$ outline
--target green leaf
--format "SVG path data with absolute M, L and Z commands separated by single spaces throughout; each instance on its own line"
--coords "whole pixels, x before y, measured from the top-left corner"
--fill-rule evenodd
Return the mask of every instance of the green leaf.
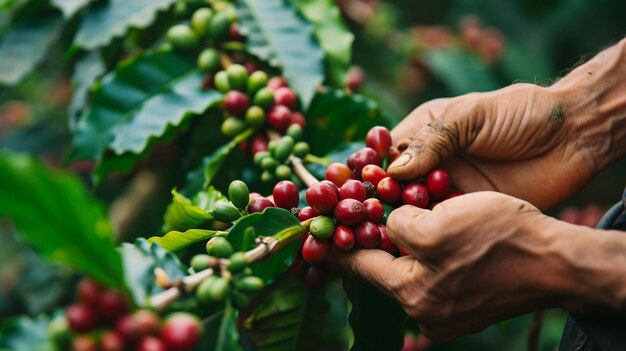
M 76 129 L 76 119 L 81 111 L 84 107 L 87 101 L 87 97 L 89 89 L 99 76 L 100 76 L 105 72 L 106 68 L 99 52 L 93 51 L 77 61 L 72 78 L 74 89 L 68 112 L 68 119 L 71 132 Z
M 158 11 L 163 11 L 169 8 L 176 0 L 135 0 L 131 1 L 119 0 L 98 1 L 88 8 L 78 29 L 74 42 L 75 45 L 88 50 L 106 46 L 115 38 L 124 36 L 130 28 L 137 28 L 141 29 L 145 28 L 154 22 Z
M 445 84 L 453 95 L 459 95 L 477 91 L 489 91 L 501 88 L 493 74 L 483 62 L 473 54 L 459 50 L 453 49 L 447 50 L 431 50 L 425 53 L 424 60 L 426 65 L 435 77 Z
M 164 270 L 170 279 L 174 280 L 182 278 L 186 275 L 186 267 L 184 267 L 173 253 L 166 250 L 156 243 L 151 243 L 141 238 L 136 240 L 135 244 L 123 243 L 119 249 L 123 259 L 125 273 L 127 286 L 135 302 L 141 306 L 148 302 L 149 297 L 162 291 L 164 289 L 157 285 L 155 280 L 154 269 L 158 267 Z
M 164 232 L 175 231 L 184 231 L 198 227 L 204 223 L 214 219 L 208 212 L 217 201 L 228 199 L 214 188 L 211 187 L 205 191 L 200 191 L 192 200 L 179 193 L 175 189 L 171 191 L 173 196 L 172 202 L 168 206 L 164 218 L 164 224 L 163 228 Z
M 324 54 L 318 43 L 314 40 L 310 24 L 300 17 L 292 5 L 282 0 L 244 0 L 239 2 L 238 13 L 241 32 L 247 35 L 247 47 L 250 52 L 271 65 L 282 69 L 283 74 L 292 87 L 298 92 L 305 108 L 309 105 L 324 77 L 323 58 Z
M 39 14 L 19 20 L 2 38 L 0 45 L 0 85 L 6 85 L 10 86 L 18 83 L 40 63 L 45 58 L 48 51 L 59 36 L 63 27 L 63 18 L 59 12 Z
M 148 239 L 148 242 L 157 243 L 167 250 L 175 252 L 195 243 L 209 239 L 224 232 L 222 232 L 211 230 L 195 229 L 191 229 L 184 232 L 176 231 L 171 231 L 161 237 L 154 236 Z
M 48 258 L 55 262 L 63 263 L 111 287 L 118 288 L 122 287 L 124 281 L 121 260 L 112 243 L 112 228 L 106 217 L 103 205 L 92 198 L 79 180 L 70 174 L 45 167 L 31 157 L 19 154 L 0 153 L 0 168 L 3 174 L 0 178 L 0 216 L 10 218 L 21 236 Z
M 349 30 L 343 21 L 340 10 L 334 1 L 330 0 L 292 0 L 306 19 L 313 24 L 316 37 L 322 48 L 326 52 L 327 64 L 332 80 L 336 86 L 342 88 L 344 84 L 351 61 L 352 47 L 354 36 Z
M 205 159 L 204 166 L 204 181 L 205 179 L 204 188 L 211 184 L 213 180 L 230 154 L 241 142 L 249 137 L 253 133 L 253 129 L 248 129 L 234 138 L 227 144 L 221 147 L 214 151 L 212 155 Z
M 56 348 L 49 342 L 47 328 L 50 321 L 49 317 L 42 315 L 34 318 L 23 316 L 7 321 L 0 326 L 0 351 L 52 351 Z
M 304 234 L 305 228 L 301 226 L 299 220 L 290 212 L 286 210 L 278 208 L 267 208 L 263 213 L 254 213 L 243 218 L 236 222 L 234 226 L 230 229 L 227 239 L 233 246 L 236 251 L 241 251 L 246 243 L 246 232 L 249 232 L 248 228 L 253 228 L 256 236 L 274 236 L 277 234 L 290 236 L 293 240 L 282 242 L 284 246 L 273 254 L 268 259 L 257 262 L 251 265 L 251 267 L 255 275 L 263 279 L 266 283 L 270 283 L 276 276 L 289 268 L 298 250 L 300 241 L 300 234 Z
M 238 311 L 233 307 L 230 300 L 227 300 L 222 314 L 220 318 L 215 318 L 210 321 L 205 328 L 207 332 L 200 345 L 196 349 L 208 351 L 236 351 L 243 350 L 239 344 L 239 332 L 237 326 Z
M 67 19 L 71 18 L 74 14 L 89 4 L 92 0 L 51 0 L 50 3 L 57 8 L 62 11 L 65 18 Z

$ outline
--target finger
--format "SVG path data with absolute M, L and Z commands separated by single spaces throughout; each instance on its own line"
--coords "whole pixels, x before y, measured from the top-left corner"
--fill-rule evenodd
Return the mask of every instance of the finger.
M 402 152 L 409 143 L 411 138 L 415 136 L 420 129 L 440 116 L 445 110 L 449 103 L 450 98 L 443 98 L 439 99 L 435 99 L 421 105 L 416 108 L 394 128 L 391 131 L 393 143 L 396 147 L 401 145 L 405 148 L 400 148 Z
M 391 212 L 386 224 L 389 237 L 397 246 L 401 247 L 417 259 L 427 264 L 429 257 L 435 254 L 439 240 L 438 239 L 442 234 L 441 226 L 439 224 L 441 215 L 433 216 L 431 211 L 408 205 L 405 205 Z

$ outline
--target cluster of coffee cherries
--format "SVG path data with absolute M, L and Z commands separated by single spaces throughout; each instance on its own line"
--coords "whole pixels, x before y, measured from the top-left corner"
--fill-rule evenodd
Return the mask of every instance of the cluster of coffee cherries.
M 254 163 L 264 170 L 260 177 L 263 182 L 270 182 L 276 180 L 285 180 L 290 178 L 292 174 L 289 157 L 293 155 L 300 158 L 304 158 L 309 154 L 310 148 L 307 142 L 300 141 L 302 134 L 302 127 L 297 124 L 292 124 L 286 131 L 285 135 L 276 140 L 269 141 L 268 149 L 264 151 L 259 151 L 254 154 Z
M 122 293 L 106 289 L 93 280 L 84 279 L 78 284 L 77 291 L 79 301 L 67 307 L 65 311 L 65 317 L 59 317 L 53 320 L 49 326 L 49 336 L 58 349 L 77 351 L 191 351 L 198 345 L 203 331 L 200 320 L 192 314 L 181 312 L 171 314 L 164 320 L 155 312 L 144 309 L 131 312 L 128 300 Z

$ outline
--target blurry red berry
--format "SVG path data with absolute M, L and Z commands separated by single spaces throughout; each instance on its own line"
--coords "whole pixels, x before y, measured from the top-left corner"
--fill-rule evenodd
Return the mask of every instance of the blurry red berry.
M 137 347 L 137 351 L 168 351 L 165 345 L 159 338 L 153 336 L 149 336 L 144 338 L 138 343 Z
M 384 202 L 391 205 L 399 202 L 401 198 L 402 194 L 402 189 L 400 183 L 396 180 L 390 177 L 386 177 L 380 181 L 377 187 L 377 196 Z
M 365 80 L 365 74 L 361 68 L 355 67 L 351 67 L 348 73 L 346 81 L 346 88 L 352 92 L 356 91 L 364 84 Z
M 290 210 L 290 209 L 298 206 L 299 200 L 299 194 L 297 186 L 293 182 L 289 181 L 281 181 L 274 186 L 273 193 L 273 198 L 276 206 L 281 208 Z
M 365 218 L 366 214 L 364 206 L 360 201 L 350 198 L 340 200 L 334 210 L 334 217 L 340 224 L 345 225 L 355 225 L 361 223 Z
M 443 198 L 443 201 L 459 196 L 463 195 L 464 193 L 458 190 L 453 190 L 447 195 Z
M 196 317 L 188 313 L 181 312 L 177 312 L 168 317 L 165 321 L 162 329 L 160 335 L 161 340 L 169 351 L 189 351 L 194 350 L 200 340 L 203 331 L 201 321 Z
M 291 111 L 287 107 L 280 105 L 272 107 L 267 116 L 267 122 L 270 127 L 278 131 L 283 132 L 289 127 L 291 120 Z
M 311 235 L 306 240 L 302 248 L 302 256 L 307 263 L 312 264 L 316 264 L 321 262 L 326 259 L 330 251 L 330 245 L 328 240 L 321 240 L 317 239 Z
M 81 303 L 71 305 L 66 308 L 66 317 L 70 328 L 78 333 L 82 333 L 90 331 L 96 328 L 100 325 L 100 318 L 96 310 L 89 306 Z
M 318 266 L 309 266 L 304 274 L 304 278 L 303 282 L 306 287 L 313 290 L 322 288 L 326 280 L 325 276 L 322 271 Z
M 379 200 L 374 198 L 366 199 L 363 204 L 365 209 L 366 217 L 369 221 L 376 223 L 380 223 L 385 214 L 383 205 Z
M 237 23 L 232 23 L 229 29 L 229 40 L 234 41 L 244 41 L 245 39 L 240 33 L 238 29 Z
M 114 332 L 110 331 L 105 331 L 100 337 L 100 351 L 124 351 L 125 347 L 125 343 L 123 338 L 118 334 Z
M 381 240 L 381 234 L 379 229 L 377 225 L 369 221 L 365 221 L 360 224 L 354 228 L 354 232 L 356 237 L 356 240 L 362 248 L 371 249 L 378 248 L 380 244 Z
M 93 306 L 97 306 L 99 302 L 100 295 L 104 288 L 92 279 L 86 278 L 80 281 L 77 287 L 78 295 L 80 301 L 88 305 Z
M 332 239 L 334 247 L 338 250 L 346 252 L 351 250 L 355 245 L 356 241 L 354 233 L 350 227 L 343 225 L 338 225 L 335 229 Z
M 366 146 L 371 148 L 375 150 L 379 157 L 385 157 L 389 155 L 389 150 L 391 146 L 392 142 L 391 134 L 387 128 L 379 126 L 375 126 L 369 130 L 366 136 Z
M 291 118 L 290 125 L 296 124 L 299 125 L 304 128 L 306 124 L 306 120 L 302 113 L 298 112 L 292 112 L 291 114 Z
M 581 215 L 580 211 L 577 208 L 569 206 L 571 207 L 567 207 L 560 212 L 558 216 L 558 219 L 573 224 L 580 224 L 581 220 Z
M 316 211 L 321 214 L 326 214 L 331 213 L 338 202 L 338 198 L 336 190 L 327 184 L 320 182 L 312 185 L 306 192 L 306 199 L 308 204 Z
M 278 105 L 282 105 L 287 107 L 290 109 L 295 109 L 297 102 L 297 97 L 295 93 L 291 88 L 287 87 L 280 87 L 274 90 L 275 104 Z
M 398 250 L 396 246 L 390 239 L 388 236 L 386 228 L 383 224 L 378 224 L 378 226 L 380 233 L 381 237 L 380 248 L 385 251 L 393 255 L 395 255 Z
M 71 351 L 97 351 L 97 345 L 94 339 L 89 335 L 78 335 L 72 340 Z
M 310 206 L 306 206 L 299 211 L 298 216 L 299 221 L 303 221 L 319 216 L 320 214 L 311 207 Z
M 131 317 L 135 323 L 141 336 L 154 335 L 159 331 L 160 325 L 161 320 L 159 315 L 152 311 L 143 309 L 145 310 L 139 310 L 133 313 Z
M 361 181 L 355 180 L 348 180 L 343 184 L 339 190 L 339 196 L 340 200 L 347 199 L 353 199 L 357 200 L 361 202 L 365 201 L 367 195 L 366 190 L 364 186 Z
M 351 179 L 357 180 L 357 176 L 345 165 L 337 162 L 333 162 L 328 166 L 324 177 L 332 182 L 337 186 L 340 187 L 347 181 Z
M 402 192 L 402 202 L 405 204 L 412 205 L 421 208 L 427 208 L 429 203 L 429 193 L 426 187 L 418 182 L 416 182 L 406 185 Z
M 255 197 L 247 207 L 248 213 L 263 212 L 266 208 L 271 207 L 275 207 L 275 205 L 268 199 L 264 197 L 260 196 L 259 197 Z
M 224 97 L 223 104 L 225 110 L 230 113 L 234 115 L 241 116 L 245 113 L 249 106 L 249 100 L 246 94 L 242 92 L 234 90 L 230 90 Z
M 105 291 L 100 295 L 100 299 L 98 307 L 99 313 L 107 319 L 113 321 L 129 312 L 129 307 L 130 307 L 127 299 L 122 293 L 114 291 Z
M 440 199 L 446 196 L 450 190 L 451 186 L 451 183 L 449 175 L 445 170 L 439 169 L 435 169 L 426 175 L 425 185 L 428 190 L 430 196 L 435 199 Z
M 262 151 L 267 151 L 268 149 L 268 141 L 267 137 L 261 134 L 258 134 L 253 137 L 250 148 L 252 155 L 255 155 L 257 152 Z
M 271 78 L 270 78 L 267 84 L 267 87 L 271 89 L 275 90 L 281 87 L 286 87 L 287 85 L 286 81 L 281 77 L 273 77 Z

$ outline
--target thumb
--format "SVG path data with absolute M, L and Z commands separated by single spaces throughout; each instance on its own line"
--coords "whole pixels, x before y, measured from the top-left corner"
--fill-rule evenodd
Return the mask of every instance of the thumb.
M 442 215 L 434 216 L 432 211 L 419 208 L 409 205 L 405 205 L 391 212 L 386 224 L 389 237 L 395 244 L 411 254 L 415 258 L 426 263 L 437 248 L 439 236 L 441 235 L 443 222 Z

